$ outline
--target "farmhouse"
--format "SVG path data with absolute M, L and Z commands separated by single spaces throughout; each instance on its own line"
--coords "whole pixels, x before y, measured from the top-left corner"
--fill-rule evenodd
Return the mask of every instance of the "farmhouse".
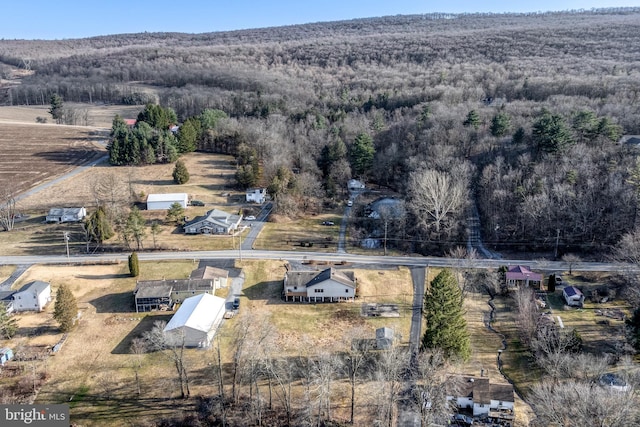
M 217 209 L 214 209 L 206 213 L 206 215 L 197 217 L 184 225 L 184 230 L 186 234 L 229 234 L 237 229 L 242 219 L 242 215 L 233 215 Z
M 185 193 L 170 193 L 166 194 L 149 194 L 147 198 L 147 210 L 168 210 L 174 203 L 178 203 L 184 208 L 186 208 L 188 203 L 188 195 Z
M 80 221 L 86 217 L 87 213 L 85 207 L 81 207 L 77 208 L 51 208 L 46 216 L 46 222 L 56 222 L 60 223 L 71 222 L 76 222 Z
M 513 420 L 514 402 L 514 390 L 512 384 L 491 384 L 489 378 L 481 377 L 466 376 L 454 378 L 456 382 L 459 382 L 460 386 L 459 390 L 455 396 L 451 395 L 447 396 L 447 400 L 455 400 L 459 409 L 472 409 L 472 413 L 474 417 L 483 416 L 483 415 L 495 420 Z
M 308 271 L 286 272 L 283 283 L 283 293 L 286 301 L 327 302 L 352 301 L 355 299 L 356 287 L 356 281 L 353 272 L 345 272 L 339 271 L 333 268 L 328 268 L 318 273 L 317 271 Z
M 567 305 L 580 307 L 583 305 L 585 297 L 581 291 L 577 288 L 573 286 L 565 286 L 563 290 L 563 296 L 567 304 Z
M 51 288 L 49 283 L 41 281 L 34 281 L 25 285 L 19 290 L 13 294 L 13 308 L 16 312 L 25 311 L 42 311 L 47 303 L 51 300 Z
M 530 286 L 536 288 L 540 288 L 542 281 L 542 274 L 532 272 L 528 266 L 517 265 L 517 266 L 510 266 L 505 275 L 506 283 L 509 288 L 515 288 L 521 286 Z
M 190 276 L 193 279 L 208 279 L 213 281 L 213 285 L 214 289 L 218 289 L 223 287 L 227 287 L 227 284 L 229 273 L 227 270 L 210 266 L 206 266 L 197 269 L 192 272 Z
M 246 201 L 261 204 L 265 202 L 266 201 L 267 191 L 266 193 L 266 188 L 255 188 L 251 189 L 246 190 Z
M 148 281 L 138 282 L 134 291 L 134 295 L 136 310 L 136 312 L 142 312 L 160 310 L 168 310 L 173 308 L 174 303 L 172 299 L 172 294 L 173 286 L 162 279 L 161 281 Z
M 166 326 L 164 332 L 174 336 L 177 345 L 183 345 L 187 347 L 208 347 L 225 312 L 225 299 L 208 294 L 202 294 L 196 296 L 187 298 L 185 300 Z

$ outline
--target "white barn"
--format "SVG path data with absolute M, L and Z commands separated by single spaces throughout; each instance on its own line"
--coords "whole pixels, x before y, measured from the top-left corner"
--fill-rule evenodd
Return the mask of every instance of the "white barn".
M 184 347 L 199 347 L 204 348 L 208 347 L 225 313 L 225 299 L 205 293 L 185 299 L 180 307 L 166 326 L 164 330 L 165 334 L 174 335 L 176 345 L 181 345 L 184 339 Z
M 178 203 L 184 208 L 186 208 L 188 204 L 188 195 L 185 193 L 170 193 L 166 194 L 149 194 L 147 200 L 147 210 L 168 210 L 173 203 Z
M 34 281 L 25 285 L 19 290 L 13 294 L 13 308 L 16 312 L 25 311 L 42 311 L 47 303 L 51 300 L 51 288 L 49 283 L 41 281 Z

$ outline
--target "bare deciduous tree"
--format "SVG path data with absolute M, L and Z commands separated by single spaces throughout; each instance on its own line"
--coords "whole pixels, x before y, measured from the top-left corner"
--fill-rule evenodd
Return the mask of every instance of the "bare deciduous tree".
M 16 213 L 16 202 L 15 198 L 9 191 L 5 189 L 0 197 L 0 225 L 4 231 L 9 231 L 13 230 L 15 222 Z

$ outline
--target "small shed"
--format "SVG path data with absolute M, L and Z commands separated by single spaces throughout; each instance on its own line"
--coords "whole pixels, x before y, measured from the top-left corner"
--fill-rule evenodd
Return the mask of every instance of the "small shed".
M 581 291 L 577 288 L 573 286 L 566 286 L 563 290 L 563 296 L 567 304 L 567 305 L 580 307 L 583 305 L 585 297 Z
M 11 360 L 14 356 L 13 351 L 9 348 L 1 348 L 0 351 L 0 365 L 4 366 L 7 361 Z
M 376 329 L 376 349 L 381 350 L 386 350 L 390 349 L 393 345 L 394 339 L 394 330 L 390 328 L 386 327 Z
M 184 193 L 169 193 L 165 194 L 149 194 L 147 198 L 147 210 L 167 210 L 175 203 L 179 203 L 183 208 L 187 208 L 188 202 L 188 194 Z
M 266 188 L 251 188 L 246 191 L 246 201 L 261 204 L 266 201 L 267 192 Z

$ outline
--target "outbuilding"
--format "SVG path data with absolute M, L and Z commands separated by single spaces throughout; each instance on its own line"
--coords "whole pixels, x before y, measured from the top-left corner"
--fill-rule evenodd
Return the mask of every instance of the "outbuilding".
M 149 194 L 147 200 L 147 210 L 168 210 L 174 203 L 178 203 L 184 208 L 186 208 L 188 204 L 188 194 L 184 193 L 169 193 L 165 194 Z
M 563 296 L 567 304 L 567 305 L 580 307 L 583 305 L 585 297 L 581 291 L 577 288 L 573 286 L 566 286 L 563 290 Z
M 0 365 L 4 366 L 6 362 L 12 359 L 13 359 L 13 351 L 9 348 L 0 348 Z
M 172 341 L 177 345 L 184 345 L 186 347 L 199 347 L 204 348 L 209 347 L 211 341 L 225 313 L 225 299 L 205 293 L 186 299 L 166 326 L 164 332 L 174 338 Z

